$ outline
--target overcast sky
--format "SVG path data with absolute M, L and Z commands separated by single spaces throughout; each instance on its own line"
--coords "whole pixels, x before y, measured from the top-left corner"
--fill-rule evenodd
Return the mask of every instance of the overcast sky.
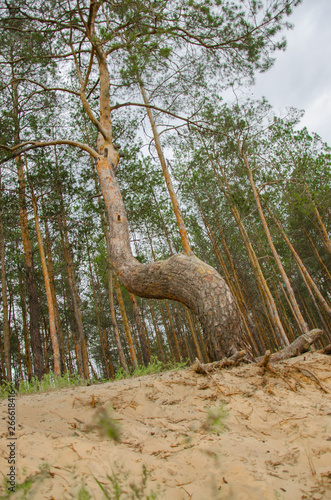
M 306 126 L 310 132 L 317 132 L 331 147 L 331 0 L 305 0 L 295 9 L 289 19 L 295 27 L 291 30 L 286 32 L 287 48 L 285 52 L 277 52 L 275 65 L 268 72 L 256 76 L 256 86 L 252 89 L 255 97 L 265 96 L 270 103 L 274 106 L 275 110 L 283 110 L 287 107 L 294 107 L 305 110 L 305 114 L 302 120 L 302 126 Z

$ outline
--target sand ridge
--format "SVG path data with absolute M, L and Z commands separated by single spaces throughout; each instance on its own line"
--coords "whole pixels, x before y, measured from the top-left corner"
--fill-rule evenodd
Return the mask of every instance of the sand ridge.
M 245 365 L 213 373 L 212 379 L 187 369 L 85 387 L 69 388 L 38 394 L 17 397 L 17 483 L 23 483 L 28 476 L 34 481 L 24 494 L 19 490 L 9 498 L 54 499 L 75 499 L 86 490 L 92 498 L 103 498 L 102 487 L 111 492 L 110 479 L 113 473 L 122 483 L 123 494 L 120 498 L 130 498 L 130 482 L 140 488 L 143 466 L 149 471 L 147 486 L 140 498 L 147 498 L 151 490 L 158 493 L 157 498 L 169 500 L 249 499 L 310 499 L 314 500 L 331 499 L 331 357 L 314 352 L 274 364 L 275 374 L 253 365 Z M 7 428 L 7 400 L 0 402 L 0 470 L 4 477 L 8 469 L 6 444 Z M 102 434 L 96 422 L 108 410 L 121 428 L 121 438 L 118 443 Z

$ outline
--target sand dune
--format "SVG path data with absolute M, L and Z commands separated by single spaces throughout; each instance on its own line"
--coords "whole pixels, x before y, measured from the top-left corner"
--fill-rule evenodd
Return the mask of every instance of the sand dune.
M 26 489 L 17 490 L 10 498 L 52 499 L 103 498 L 102 487 L 108 492 L 110 498 L 148 498 L 152 491 L 157 493 L 157 498 L 171 500 L 248 499 L 331 499 L 331 358 L 314 352 L 274 365 L 275 374 L 253 365 L 245 365 L 212 374 L 212 379 L 188 369 L 86 387 L 69 388 L 46 393 L 17 397 L 17 484 L 24 484 Z M 8 470 L 7 400 L 1 402 L 1 426 L 0 471 L 5 478 Z M 109 414 L 121 428 L 120 442 L 116 442 L 103 434 L 107 426 L 100 423 Z M 114 481 L 119 481 L 123 495 L 112 496 Z M 142 486 L 143 466 L 148 472 L 146 484 Z M 130 496 L 136 487 L 136 496 Z

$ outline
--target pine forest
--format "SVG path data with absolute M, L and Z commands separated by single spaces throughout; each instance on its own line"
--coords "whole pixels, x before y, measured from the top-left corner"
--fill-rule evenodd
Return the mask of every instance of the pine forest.
M 300 337 L 316 329 L 323 331 L 314 348 L 324 350 L 331 342 L 331 188 L 330 148 L 321 137 L 300 124 L 303 112 L 292 107 L 280 114 L 266 98 L 258 100 L 246 97 L 257 73 L 267 71 L 286 45 L 286 34 L 299 0 L 0 0 L 0 264 L 1 268 L 0 329 L 0 384 L 34 383 L 48 374 L 98 381 L 119 378 L 154 365 L 168 367 L 193 363 L 197 357 L 201 363 L 214 362 L 244 349 L 249 359 L 283 350 Z

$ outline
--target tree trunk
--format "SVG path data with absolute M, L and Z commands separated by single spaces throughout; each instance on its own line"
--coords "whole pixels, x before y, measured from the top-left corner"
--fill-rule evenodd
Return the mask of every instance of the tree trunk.
M 40 380 L 45 373 L 45 365 L 42 346 L 42 338 L 40 332 L 40 311 L 37 288 L 34 269 L 32 248 L 29 231 L 28 222 L 28 215 L 26 206 L 25 191 L 25 179 L 21 157 L 17 157 L 16 162 L 18 174 L 19 190 L 19 206 L 21 233 L 24 252 L 28 298 L 30 318 L 30 330 L 31 346 L 33 355 L 34 373 Z
M 134 258 L 131 251 L 128 224 L 120 189 L 115 174 L 119 159 L 119 155 L 113 145 L 110 97 L 110 77 L 107 64 L 107 57 L 95 31 L 95 19 L 100 3 L 91 2 L 90 22 L 87 27 L 90 40 L 94 48 L 99 67 L 100 89 L 100 97 L 99 104 L 100 118 L 97 122 L 86 101 L 84 81 L 77 61 L 76 66 L 77 71 L 81 84 L 81 99 L 86 111 L 99 130 L 97 144 L 99 155 L 96 166 L 102 193 L 105 201 L 109 220 L 111 253 L 113 266 L 119 279 L 128 290 L 138 296 L 150 298 L 167 298 L 177 300 L 187 305 L 199 318 L 204 330 L 210 358 L 215 359 L 228 355 L 240 347 L 242 332 L 240 315 L 234 300 L 225 282 L 213 268 L 201 261 L 194 255 L 176 255 L 167 260 L 144 265 Z
M 33 356 L 34 372 L 39 380 L 45 373 L 45 365 L 43 356 L 42 339 L 40 331 L 40 312 L 37 289 L 33 260 L 32 246 L 31 244 L 28 225 L 28 215 L 26 206 L 25 187 L 25 178 L 23 168 L 23 164 L 21 156 L 17 156 L 16 161 L 19 188 L 18 186 L 19 207 L 20 221 L 22 241 L 24 250 L 27 283 L 29 304 L 30 322 L 30 331 L 31 345 Z M 12 89 L 13 95 L 14 133 L 14 140 L 15 144 L 20 144 L 20 119 L 19 106 L 18 83 L 15 77 L 14 67 L 12 64 Z
M 120 308 L 120 312 L 122 319 L 123 325 L 125 332 L 128 345 L 132 364 L 134 371 L 138 366 L 137 357 L 134 345 L 131 331 L 130 327 L 125 308 L 125 306 L 120 284 L 116 276 L 115 276 L 113 281 L 118 303 Z
M 53 302 L 55 321 L 56 331 L 58 336 L 58 340 L 60 349 L 60 357 L 61 373 L 66 372 L 65 355 L 65 349 L 64 344 L 63 331 L 62 327 L 61 320 L 58 308 L 58 304 L 55 289 L 54 270 L 53 261 L 51 247 L 51 240 L 50 236 L 49 229 L 46 216 L 44 220 L 45 235 L 46 251 L 48 268 L 50 288 Z M 42 196 L 43 213 L 45 212 L 44 201 Z
M 143 362 L 145 366 L 148 366 L 150 359 L 147 343 L 146 337 L 147 335 L 145 327 L 142 322 L 136 298 L 133 294 L 129 292 L 130 299 L 134 316 L 137 327 L 140 343 L 142 354 Z
M 19 268 L 20 286 L 21 307 L 22 313 L 22 325 L 24 341 L 25 353 L 25 359 L 28 377 L 28 381 L 31 381 L 33 376 L 31 357 L 30 341 L 28 333 L 28 322 L 27 318 L 28 316 L 27 312 L 26 297 L 25 283 L 23 281 L 22 272 Z
M 284 240 L 287 244 L 298 266 L 300 272 L 303 278 L 309 285 L 315 293 L 327 313 L 331 316 L 331 307 L 325 299 L 318 288 L 302 261 L 298 254 L 291 243 L 281 223 L 277 218 L 273 212 L 269 211 L 281 234 Z
M 156 149 L 168 191 L 172 204 L 178 227 L 184 250 L 184 252 L 188 255 L 192 253 L 185 224 L 183 219 L 176 194 L 163 153 L 161 143 L 156 124 L 150 104 L 144 87 L 142 81 L 138 78 L 139 87 L 142 95 L 152 130 Z
M 89 371 L 88 358 L 86 346 L 85 335 L 81 314 L 79 302 L 79 297 L 77 289 L 74 270 L 72 253 L 69 240 L 65 215 L 63 204 L 63 199 L 62 202 L 62 214 L 59 218 L 58 222 L 62 240 L 64 256 L 67 271 L 69 287 L 72 301 L 74 314 L 78 332 L 78 336 L 75 347 L 76 352 L 79 375 L 85 378 L 89 378 Z
M 7 285 L 6 275 L 5 260 L 5 248 L 3 228 L 2 214 L 1 183 L 1 176 L 0 179 L 0 252 L 1 274 L 2 297 L 3 315 L 3 330 L 4 348 L 4 352 L 6 372 L 6 380 L 10 383 L 12 379 L 11 370 L 11 363 L 10 340 L 10 328 L 8 312 Z
M 210 156 L 211 165 L 217 179 L 218 179 L 220 187 L 228 202 L 232 214 L 237 224 L 241 236 L 248 254 L 257 283 L 260 290 L 262 300 L 265 300 L 269 313 L 269 319 L 273 326 L 273 328 L 277 334 L 278 343 L 282 346 L 290 345 L 280 319 L 278 311 L 274 300 L 269 288 L 267 281 L 264 276 L 257 256 L 253 248 L 247 232 L 244 226 L 238 209 L 234 202 L 230 187 L 222 169 L 221 166 L 219 166 L 223 179 L 219 175 L 211 157 Z
M 189 307 L 198 317 L 203 327 L 210 359 L 218 359 L 223 356 L 227 356 L 241 344 L 242 329 L 239 312 L 234 300 L 225 282 L 215 269 L 201 261 L 194 255 L 187 255 L 181 254 L 173 256 L 167 260 L 143 265 L 133 257 L 130 246 L 128 224 L 119 186 L 114 171 L 118 158 L 117 152 L 113 149 L 111 158 L 101 156 L 97 163 L 97 167 L 101 188 L 108 212 L 111 240 L 111 253 L 114 267 L 119 278 L 125 287 L 136 295 L 149 298 L 167 298 L 180 301 Z
M 263 228 L 270 248 L 277 266 L 285 284 L 297 323 L 302 334 L 308 333 L 309 329 L 307 324 L 303 317 L 295 297 L 293 289 L 290 282 L 277 251 L 272 239 L 268 225 L 264 215 L 258 192 L 253 176 L 253 172 L 250 166 L 246 155 L 241 145 L 238 140 L 239 152 L 247 171 L 254 198 Z
M 48 306 L 50 334 L 52 345 L 53 354 L 54 372 L 57 375 L 61 375 L 60 349 L 58 335 L 56 329 L 55 314 L 53 300 L 50 283 L 48 271 L 44 249 L 43 244 L 43 240 L 40 228 L 39 218 L 36 199 L 34 193 L 32 185 L 30 185 L 34 214 L 38 245 L 40 254 L 42 269 L 44 280 L 47 302 Z
M 87 236 L 85 232 L 86 244 L 88 259 L 90 274 L 91 283 L 93 294 L 94 305 L 97 322 L 98 331 L 99 333 L 100 343 L 102 355 L 105 374 L 107 379 L 110 379 L 110 369 L 108 360 L 106 352 L 105 341 L 101 325 L 96 290 L 93 273 Z
M 162 335 L 158 326 L 158 323 L 156 317 L 153 301 L 149 299 L 149 304 L 153 323 L 156 334 L 157 344 L 159 348 L 161 360 L 165 363 L 167 363 L 168 359 L 163 340 Z

